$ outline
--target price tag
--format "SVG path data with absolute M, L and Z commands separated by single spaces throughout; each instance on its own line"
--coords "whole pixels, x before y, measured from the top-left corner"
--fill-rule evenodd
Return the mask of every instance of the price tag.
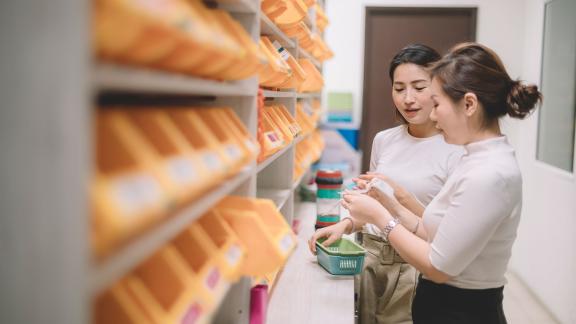
M 245 142 L 245 144 L 251 152 L 256 152 L 258 151 L 258 147 L 249 139 L 246 139 Z
M 172 158 L 167 163 L 168 173 L 173 181 L 181 185 L 188 185 L 193 183 L 197 178 L 197 174 L 192 161 L 186 158 Z
M 124 214 L 131 215 L 136 214 L 158 202 L 161 196 L 161 192 L 159 184 L 152 176 L 144 174 L 138 174 L 136 175 L 124 176 L 117 180 L 113 184 L 113 195 L 118 202 Z
M 235 144 L 228 144 L 225 149 L 228 155 L 229 156 L 234 160 L 240 159 L 241 157 L 241 152 L 237 145 Z
M 215 289 L 219 282 L 221 275 L 220 276 L 220 271 L 216 268 L 215 267 L 210 270 L 208 275 L 206 278 L 205 283 L 208 289 L 213 290 Z
M 201 316 L 202 312 L 202 308 L 199 304 L 198 302 L 194 302 L 187 310 L 182 319 L 180 322 L 182 324 L 195 324 Z
M 292 248 L 293 244 L 294 243 L 293 238 L 290 234 L 285 234 L 279 242 L 279 246 L 281 251 L 285 254 Z
M 269 131 L 271 132 L 267 132 L 264 134 L 268 139 L 273 149 L 282 145 L 282 143 L 274 131 Z
M 290 130 L 293 135 L 296 136 L 298 135 L 300 131 L 299 130 L 296 125 L 292 124 L 290 124 L 289 127 Z
M 210 170 L 215 171 L 222 169 L 222 163 L 219 157 L 216 153 L 212 152 L 208 152 L 203 155 L 203 160 L 206 165 Z
M 238 264 L 242 255 L 242 250 L 236 245 L 232 245 L 228 250 L 226 253 L 226 259 L 228 263 L 230 266 L 234 266 Z
M 289 55 L 287 51 L 284 48 L 278 41 L 274 41 L 273 44 L 273 45 L 276 49 L 284 61 L 287 61 L 289 57 Z

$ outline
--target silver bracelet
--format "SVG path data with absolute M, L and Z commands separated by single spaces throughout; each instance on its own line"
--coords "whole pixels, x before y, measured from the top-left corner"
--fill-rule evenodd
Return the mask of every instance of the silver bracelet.
M 354 233 L 355 227 L 354 221 L 351 219 L 353 218 L 347 217 L 342 220 L 349 220 L 352 226 L 352 227 L 349 233 L 348 234 Z
M 390 233 L 396 226 L 400 224 L 400 221 L 397 219 L 394 219 L 390 220 L 383 230 L 382 237 L 383 235 L 383 239 L 385 242 L 389 242 L 388 237 Z

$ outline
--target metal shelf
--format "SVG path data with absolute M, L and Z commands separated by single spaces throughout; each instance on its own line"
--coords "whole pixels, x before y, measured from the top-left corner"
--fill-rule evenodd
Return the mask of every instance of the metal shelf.
M 230 96 L 256 96 L 257 92 L 257 83 L 254 78 L 245 80 L 230 82 L 223 82 L 164 72 L 105 63 L 99 63 L 95 65 L 93 73 L 93 86 L 99 91 L 151 92 L 156 93 L 182 94 L 189 95 Z
M 292 49 L 296 48 L 296 42 L 283 33 L 269 18 L 262 13 L 260 17 L 261 31 L 261 35 L 269 36 L 276 40 L 278 40 L 283 47 L 287 49 Z
M 90 278 L 90 292 L 94 295 L 110 286 L 143 261 L 176 235 L 182 231 L 196 219 L 201 216 L 224 197 L 234 191 L 238 186 L 246 181 L 254 172 L 254 167 L 247 167 L 241 173 L 226 181 L 225 185 L 222 185 L 212 191 L 175 215 L 170 216 L 162 223 L 157 225 L 147 233 L 143 234 L 132 242 L 120 249 L 113 255 L 102 262 L 93 266 Z
M 257 188 L 257 197 L 260 198 L 271 199 L 276 205 L 278 210 L 280 210 L 288 200 L 291 196 L 293 190 L 285 189 L 287 190 L 279 189 Z
M 296 92 L 294 91 L 278 91 L 264 90 L 263 92 L 265 97 L 270 98 L 291 98 L 296 96 Z
M 299 99 L 318 98 L 321 98 L 321 93 L 317 92 L 318 93 L 297 93 L 296 96 Z
M 251 0 L 216 0 L 218 7 L 232 13 L 257 13 L 259 9 L 259 1 Z

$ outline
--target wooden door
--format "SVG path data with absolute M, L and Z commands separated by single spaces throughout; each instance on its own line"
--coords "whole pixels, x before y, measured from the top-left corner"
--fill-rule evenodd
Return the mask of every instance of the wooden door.
M 394 55 L 402 48 L 413 43 L 421 43 L 431 47 L 443 54 L 456 43 L 475 40 L 476 26 L 476 8 L 399 8 L 367 7 L 366 10 L 363 103 L 362 123 L 360 134 L 360 144 L 363 154 L 362 170 L 367 171 L 369 167 L 372 140 L 379 131 L 399 125 L 395 118 L 395 109 L 391 97 L 392 87 L 388 72 L 389 64 Z

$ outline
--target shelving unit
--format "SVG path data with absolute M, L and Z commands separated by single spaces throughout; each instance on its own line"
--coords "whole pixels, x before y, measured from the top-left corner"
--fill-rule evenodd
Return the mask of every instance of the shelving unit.
M 295 145 L 305 138 L 301 137 L 259 165 L 254 162 L 238 174 L 146 232 L 115 251 L 110 256 L 96 262 L 92 258 L 89 244 L 90 230 L 90 207 L 87 188 L 93 173 L 93 145 L 92 130 L 98 99 L 104 94 L 182 96 L 179 100 L 208 100 L 213 105 L 225 105 L 233 108 L 254 138 L 257 131 L 257 103 L 258 81 L 257 77 L 235 82 L 222 82 L 142 68 L 97 62 L 91 58 L 90 22 L 92 18 L 92 0 L 57 0 L 37 3 L 33 11 L 22 1 L 8 0 L 3 3 L 0 20 L 5 22 L 0 30 L 0 37 L 12 46 L 3 51 L 3 58 L 18 74 L 0 73 L 0 92 L 7 109 L 1 109 L 3 158 L 1 163 L 4 186 L 8 186 L 0 199 L 0 248 L 5 259 L 0 270 L 2 301 L 0 305 L 0 323 L 90 323 L 93 298 L 135 267 L 224 197 L 229 194 L 272 199 L 289 223 L 294 219 L 294 191 L 301 180 L 293 182 Z M 216 6 L 232 13 L 256 42 L 262 34 L 278 41 L 296 57 L 308 57 L 321 70 L 321 64 L 304 51 L 261 13 L 259 0 L 215 0 Z M 248 323 L 250 282 L 245 277 L 231 287 L 214 318 L 214 323 Z M 320 98 L 320 93 L 299 94 L 294 91 L 267 91 L 263 96 L 281 103 L 294 115 L 297 100 Z M 25 13 L 28 23 L 24 27 L 10 13 Z M 43 53 L 42 61 L 30 53 Z

